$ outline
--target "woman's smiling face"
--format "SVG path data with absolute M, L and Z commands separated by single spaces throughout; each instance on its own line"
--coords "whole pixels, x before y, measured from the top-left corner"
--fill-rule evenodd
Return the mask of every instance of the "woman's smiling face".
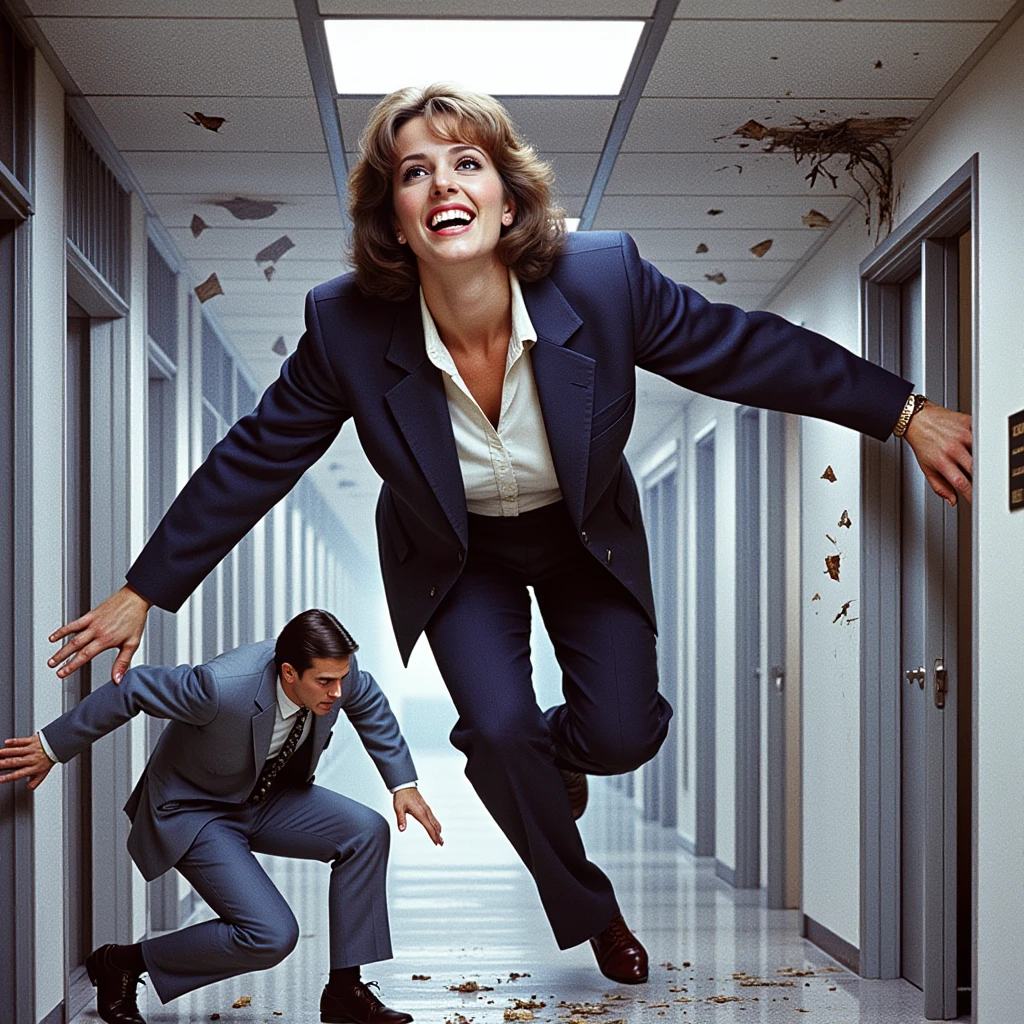
M 504 183 L 489 156 L 484 150 L 472 144 L 442 139 L 432 132 L 422 116 L 404 123 L 396 135 L 396 166 L 392 186 L 396 234 L 400 242 L 407 243 L 420 263 L 438 267 L 478 260 L 493 260 L 502 227 L 511 224 L 515 209 L 505 193 Z

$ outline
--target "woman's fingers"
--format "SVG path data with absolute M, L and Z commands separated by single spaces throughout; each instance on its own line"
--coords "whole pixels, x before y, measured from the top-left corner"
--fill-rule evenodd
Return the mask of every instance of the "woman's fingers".
M 93 610 L 57 630 L 50 638 L 54 642 L 75 633 L 47 663 L 52 668 L 58 668 L 57 675 L 64 678 L 76 671 L 98 654 L 113 647 L 119 649 L 111 677 L 118 683 L 130 666 L 131 660 L 140 645 L 150 603 L 126 585 Z

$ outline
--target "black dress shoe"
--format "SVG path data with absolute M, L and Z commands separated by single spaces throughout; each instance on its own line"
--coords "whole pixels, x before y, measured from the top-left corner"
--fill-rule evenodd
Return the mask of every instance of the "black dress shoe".
M 587 776 L 583 773 L 563 769 L 559 770 L 569 796 L 573 819 L 578 820 L 585 811 L 588 801 L 588 783 Z
M 413 1017 L 408 1014 L 388 1008 L 369 990 L 369 985 L 377 986 L 375 982 L 357 982 L 340 988 L 328 986 L 323 991 L 320 1003 L 321 1024 L 411 1024 Z
M 621 914 L 617 914 L 603 931 L 590 940 L 601 972 L 609 979 L 622 984 L 639 984 L 648 981 L 648 955 L 643 946 L 627 926 Z
M 147 1024 L 138 1009 L 136 997 L 140 976 L 133 971 L 126 971 L 115 965 L 111 956 L 113 943 L 96 948 L 87 958 L 85 965 L 90 980 L 97 990 L 97 1013 L 108 1024 Z

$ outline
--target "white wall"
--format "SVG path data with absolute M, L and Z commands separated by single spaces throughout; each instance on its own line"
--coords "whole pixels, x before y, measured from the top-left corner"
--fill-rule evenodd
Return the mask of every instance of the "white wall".
M 1024 995 L 1024 982 L 1017 968 L 1024 934 L 1024 894 L 1019 869 L 1024 849 L 1024 789 L 1019 785 L 1024 692 L 1019 684 L 1021 567 L 1024 548 L 1024 516 L 1008 513 L 1006 439 L 1008 415 L 1024 407 L 1024 380 L 1019 303 L 1024 209 L 1019 176 L 1024 156 L 1024 22 L 1018 20 L 913 139 L 896 162 L 896 179 L 901 188 L 899 219 L 911 213 L 976 152 L 979 156 L 979 218 L 976 228 L 979 255 L 975 432 L 976 618 L 976 669 L 978 769 L 977 956 L 977 1018 L 980 1022 L 1017 1020 Z M 805 906 L 807 913 L 848 940 L 857 943 L 857 863 L 828 860 L 827 837 L 838 821 L 857 822 L 858 806 L 850 772 L 859 728 L 856 701 L 824 699 L 827 694 L 847 694 L 859 671 L 855 626 L 828 630 L 826 605 L 818 616 L 805 604 L 805 738 L 818 744 L 824 734 L 839 753 L 826 759 L 805 746 Z M 858 217 L 853 217 L 774 305 L 778 311 L 858 348 L 857 265 L 872 246 Z M 856 440 L 850 435 L 809 422 L 804 427 L 805 587 L 818 589 L 815 562 L 821 553 L 819 532 L 848 494 L 835 490 L 857 476 Z M 857 522 L 845 546 L 843 587 L 857 588 Z M 830 489 L 819 487 L 814 475 L 823 460 L 831 462 L 841 480 Z

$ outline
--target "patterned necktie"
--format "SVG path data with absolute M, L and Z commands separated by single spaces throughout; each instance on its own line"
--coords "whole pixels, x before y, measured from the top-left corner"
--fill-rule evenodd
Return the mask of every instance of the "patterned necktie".
M 303 707 L 297 712 L 295 721 L 281 749 L 276 757 L 266 761 L 255 786 L 247 802 L 253 804 L 259 804 L 265 800 L 275 778 L 281 771 L 292 757 L 298 745 L 309 712 L 309 708 Z

